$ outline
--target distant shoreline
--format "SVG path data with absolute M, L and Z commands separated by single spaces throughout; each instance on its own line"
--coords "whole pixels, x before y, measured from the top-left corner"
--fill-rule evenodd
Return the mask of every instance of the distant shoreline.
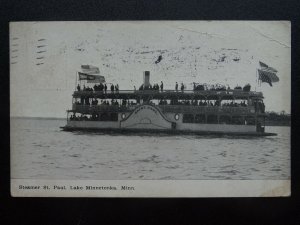
M 42 120 L 66 120 L 66 118 L 50 117 L 9 117 L 12 119 L 25 119 Z M 291 125 L 290 121 L 276 121 L 266 120 L 265 122 L 265 126 L 291 126 Z
M 43 120 L 66 120 L 66 118 L 54 117 L 9 117 L 12 119 L 28 119 Z
M 290 128 L 291 124 L 290 121 L 265 121 L 265 126 L 289 126 Z

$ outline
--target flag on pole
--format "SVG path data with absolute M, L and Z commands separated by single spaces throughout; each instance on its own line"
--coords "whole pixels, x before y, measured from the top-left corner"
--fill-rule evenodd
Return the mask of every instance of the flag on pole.
M 91 65 L 81 65 L 81 69 L 83 73 L 90 74 L 100 74 L 99 68 Z
M 260 66 L 262 70 L 265 70 L 273 73 L 277 73 L 278 71 L 275 69 L 271 67 L 270 67 L 266 64 L 260 61 L 259 62 Z
M 99 75 L 100 73 L 99 68 L 95 66 L 89 65 L 81 65 L 81 68 L 82 72 L 78 72 L 79 76 L 79 80 L 87 80 L 87 83 L 104 83 L 105 81 L 105 80 L 104 76 Z
M 80 72 L 78 72 L 80 82 L 82 80 L 87 80 L 87 83 L 104 83 L 105 81 L 105 80 L 104 76 L 98 75 L 93 75 Z
M 259 62 L 261 69 L 258 69 L 259 79 L 261 82 L 265 82 L 269 84 L 271 87 L 273 82 L 278 82 L 279 80 L 278 76 L 276 74 L 278 71 L 275 69 L 262 62 Z
M 268 65 L 260 61 L 259 60 L 260 67 L 263 68 L 268 68 Z

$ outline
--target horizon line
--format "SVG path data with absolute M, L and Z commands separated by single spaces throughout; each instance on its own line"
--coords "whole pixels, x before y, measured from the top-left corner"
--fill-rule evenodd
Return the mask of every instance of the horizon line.
M 60 119 L 62 120 L 67 118 L 61 117 L 44 117 L 38 116 L 40 117 L 34 116 L 10 116 L 11 119 L 15 119 L 13 118 L 19 119 L 23 118 L 24 120 L 24 118 L 31 119 Z

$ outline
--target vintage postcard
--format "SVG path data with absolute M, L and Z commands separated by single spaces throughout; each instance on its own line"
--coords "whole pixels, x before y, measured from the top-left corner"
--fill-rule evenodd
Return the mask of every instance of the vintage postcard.
M 10 22 L 10 116 L 11 160 L 11 196 L 52 197 L 243 197 L 290 196 L 290 139 L 291 87 L 291 25 L 289 21 L 101 21 L 91 22 Z

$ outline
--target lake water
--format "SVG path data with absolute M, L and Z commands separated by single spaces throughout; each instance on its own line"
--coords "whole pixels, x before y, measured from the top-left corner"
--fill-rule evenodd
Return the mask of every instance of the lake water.
M 264 179 L 290 179 L 290 127 L 266 127 L 266 132 L 276 132 L 279 136 L 263 137 L 249 137 L 182 135 L 150 134 L 143 133 L 126 135 L 97 133 L 69 132 L 61 131 L 59 127 L 65 125 L 66 120 L 11 118 L 11 178 L 56 179 L 104 179 L 108 180 L 123 179 L 190 179 L 197 180 L 228 179 L 253 179 L 257 180 Z

